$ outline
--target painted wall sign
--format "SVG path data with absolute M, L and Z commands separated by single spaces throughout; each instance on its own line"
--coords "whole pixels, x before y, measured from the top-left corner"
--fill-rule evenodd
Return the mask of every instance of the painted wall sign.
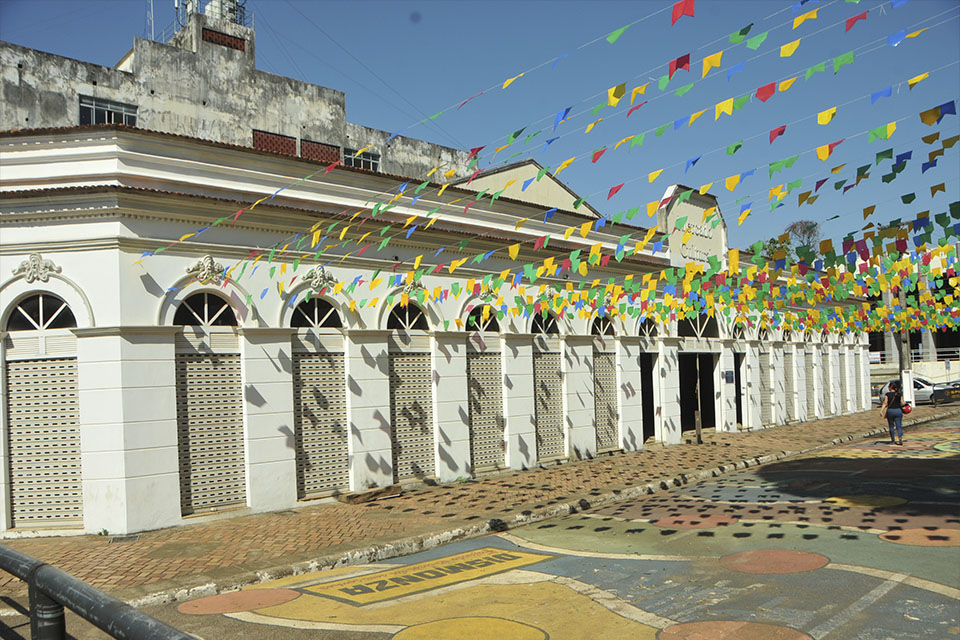
M 345 579 L 305 588 L 311 593 L 356 606 L 360 606 L 394 599 L 527 566 L 553 557 L 549 555 L 506 550 L 488 547 L 439 559 Z

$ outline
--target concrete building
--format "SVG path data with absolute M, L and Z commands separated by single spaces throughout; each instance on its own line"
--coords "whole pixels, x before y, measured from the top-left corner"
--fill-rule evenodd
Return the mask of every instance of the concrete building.
M 862 410 L 869 406 L 866 340 L 843 335 L 798 335 L 728 324 L 723 318 L 641 323 L 631 315 L 538 314 L 541 296 L 558 295 L 578 279 L 574 265 L 560 262 L 573 250 L 615 252 L 620 234 L 593 209 L 574 206 L 577 195 L 530 160 L 465 184 L 470 167 L 466 153 L 346 123 L 343 93 L 256 71 L 252 29 L 196 13 L 168 45 L 139 39 L 114 69 L 1 43 L 0 137 L 0 359 L 4 369 L 0 413 L 0 532 L 6 536 L 56 532 L 136 532 L 235 513 L 288 509 L 306 501 L 393 483 L 449 481 L 504 469 L 523 469 L 641 448 L 648 439 L 675 445 L 698 417 L 705 428 L 736 432 Z M 676 230 L 665 252 L 644 251 L 592 266 L 590 277 L 623 279 L 727 252 L 726 226 L 692 225 L 693 239 L 682 247 Z M 424 225 L 368 252 L 340 245 L 341 234 L 319 264 L 310 255 L 324 242 L 309 232 L 354 220 L 347 241 L 388 222 L 402 230 L 412 217 Z M 498 274 L 556 255 L 557 265 L 511 291 L 531 313 L 508 313 L 481 297 Z M 436 176 L 419 198 L 403 196 L 387 212 L 370 210 L 411 180 L 422 181 L 441 164 L 455 183 L 444 189 Z M 698 221 L 716 198 L 697 195 L 662 209 L 657 224 L 671 230 L 681 214 Z M 234 271 L 247 257 L 277 246 L 254 270 Z M 505 184 L 540 176 L 530 196 Z M 516 260 L 500 252 L 478 262 L 475 256 L 520 243 Z M 549 253 L 534 250 L 535 239 L 550 232 Z M 463 204 L 495 186 L 501 197 Z M 571 225 L 587 225 L 587 234 L 563 234 Z M 541 224 L 546 205 L 559 210 Z M 379 153 L 357 153 L 371 143 Z

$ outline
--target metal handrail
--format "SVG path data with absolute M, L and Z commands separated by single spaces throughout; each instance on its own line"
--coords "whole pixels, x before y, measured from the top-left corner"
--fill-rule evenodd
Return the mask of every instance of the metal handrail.
M 137 640 L 196 640 L 195 636 L 174 628 L 146 614 L 63 571 L 31 556 L 0 544 L 0 568 L 27 583 L 30 607 L 31 637 L 35 640 L 65 640 L 67 636 L 63 607 L 67 607 L 81 617 L 115 638 Z

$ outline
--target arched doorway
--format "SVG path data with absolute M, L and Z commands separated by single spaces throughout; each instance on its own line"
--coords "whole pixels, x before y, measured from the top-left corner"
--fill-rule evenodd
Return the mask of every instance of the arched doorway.
M 74 314 L 64 300 L 50 293 L 38 293 L 24 298 L 13 308 L 6 321 L 5 369 L 8 469 L 11 526 L 15 528 L 55 527 L 59 528 L 78 527 L 83 525 L 83 503 L 76 347 L 76 337 L 68 330 L 77 326 Z
M 297 495 L 299 499 L 319 497 L 349 488 L 348 438 L 346 407 L 346 386 L 341 316 L 330 302 L 320 296 L 298 303 L 291 317 L 291 327 L 295 328 L 293 362 L 294 405 Z
M 246 490 L 241 373 L 241 361 L 236 330 L 236 315 L 228 302 L 215 293 L 199 292 L 188 297 L 177 307 L 173 323 L 184 328 L 176 337 L 176 383 L 181 510 L 182 515 L 201 513 L 246 505 Z

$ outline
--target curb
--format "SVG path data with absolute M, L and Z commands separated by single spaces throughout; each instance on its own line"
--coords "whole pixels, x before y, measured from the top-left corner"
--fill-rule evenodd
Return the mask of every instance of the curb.
M 406 538 L 392 543 L 377 545 L 338 554 L 322 555 L 308 561 L 238 574 L 226 579 L 211 579 L 195 586 L 163 590 L 144 595 L 134 596 L 129 588 L 126 598 L 121 591 L 116 597 L 137 608 L 165 604 L 237 590 L 243 587 L 285 577 L 400 557 L 432 549 L 449 543 L 501 532 L 545 520 L 577 513 L 591 508 L 648 495 L 693 483 L 706 479 L 795 456 L 818 451 L 843 443 L 888 433 L 885 428 L 876 428 L 865 432 L 839 437 L 825 443 L 796 451 L 783 451 L 723 464 L 691 474 L 681 474 L 657 482 L 620 490 L 608 491 L 589 500 L 583 498 L 536 511 L 524 511 L 507 520 L 494 519 L 468 527 L 462 527 L 437 533 Z M 941 420 L 960 415 L 960 408 L 948 413 L 904 422 L 904 428 Z

